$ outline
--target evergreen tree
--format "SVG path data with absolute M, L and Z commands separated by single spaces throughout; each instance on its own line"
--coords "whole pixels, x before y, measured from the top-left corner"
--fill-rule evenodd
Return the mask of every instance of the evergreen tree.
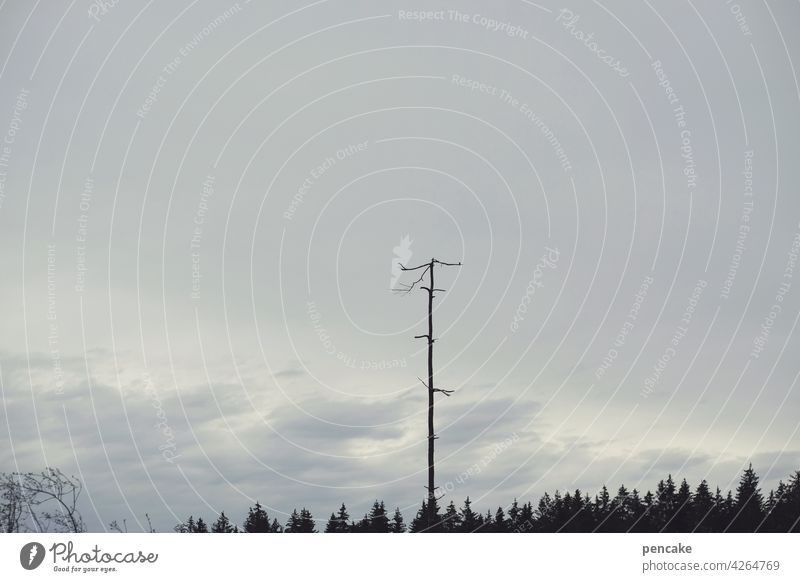
M 631 515 L 631 496 L 624 485 L 620 486 L 616 495 L 611 502 L 611 509 L 606 523 L 605 530 L 598 529 L 598 531 L 621 532 L 625 532 L 632 522 Z M 597 528 L 601 528 L 600 523 Z
M 367 518 L 368 520 L 368 531 L 372 533 L 389 533 L 389 521 L 384 502 L 376 500 L 373 505 Z
M 506 533 L 510 532 L 509 523 L 505 515 L 505 513 L 502 507 L 498 507 L 494 517 L 494 525 L 492 531 L 496 533 Z
M 400 508 L 396 508 L 392 521 L 389 526 L 390 533 L 406 533 L 406 528 L 403 517 L 399 509 Z
M 302 508 L 299 514 L 295 508 L 289 518 L 283 533 L 316 533 L 315 527 L 315 523 L 311 514 L 306 508 Z
M 423 532 L 427 533 L 442 532 L 441 516 L 437 500 L 434 498 L 428 498 L 428 500 L 423 502 L 421 507 L 411 525 L 411 532 Z
M 299 530 L 292 533 L 317 533 L 315 526 L 315 522 L 311 513 L 306 508 L 302 508 L 300 513 Z
M 787 491 L 780 501 L 778 509 L 783 515 L 779 532 L 800 533 L 800 469 L 793 474 L 793 475 L 787 487 Z
M 779 482 L 774 498 L 764 521 L 764 526 L 758 530 L 782 533 L 792 532 L 796 533 L 800 532 L 800 471 L 796 471 L 790 478 L 788 483 Z
M 743 473 L 739 484 L 733 509 L 733 514 L 729 529 L 734 532 L 754 532 L 760 525 L 764 518 L 763 501 L 759 486 L 759 479 L 751 465 Z
M 452 533 L 461 531 L 462 525 L 462 518 L 455 506 L 453 501 L 451 501 L 446 508 L 442 521 L 442 530 L 448 533 Z
M 363 517 L 359 521 L 351 523 L 350 530 L 353 533 L 368 533 L 370 529 L 370 523 L 369 516 L 366 512 Z
M 326 526 L 325 533 L 345 533 L 350 531 L 350 526 L 348 522 L 350 516 L 343 502 L 337 514 L 332 513 Z
M 785 492 L 785 485 L 781 480 L 778 485 L 777 492 L 771 489 L 764 504 L 764 511 L 765 515 L 762 523 L 756 531 L 773 532 L 777 532 L 775 525 L 775 519 L 778 514 L 778 500 L 781 496 L 781 492 Z
M 713 532 L 724 532 L 729 530 L 734 514 L 734 509 L 735 503 L 731 491 L 728 491 L 726 497 L 722 498 L 718 487 L 715 497 L 714 526 Z
M 715 501 L 710 491 L 708 484 L 706 480 L 702 480 L 696 489 L 692 502 L 688 523 L 690 531 L 703 532 L 711 532 L 713 527 L 715 506 Z
M 655 502 L 655 497 L 652 492 L 648 490 L 642 500 L 642 510 L 640 515 L 629 530 L 636 533 L 648 533 L 658 531 L 654 526 Z
M 526 533 L 534 531 L 534 522 L 535 518 L 531 502 L 528 502 L 523 505 L 519 515 L 518 523 L 519 523 L 515 531 L 522 533 Z
M 173 529 L 176 533 L 196 533 L 197 528 L 194 518 L 190 515 L 187 520 L 176 525 Z
M 646 509 L 645 503 L 641 498 L 638 489 L 634 489 L 632 490 L 628 504 L 627 518 L 625 522 L 623 531 L 628 532 L 633 531 L 636 526 L 644 517 Z
M 691 504 L 692 500 L 691 490 L 686 480 L 684 478 L 675 496 L 675 502 L 674 513 L 665 526 L 665 531 L 670 532 L 690 532 L 692 528 L 689 527 L 692 510 Z
M 475 532 L 481 524 L 479 517 L 471 508 L 471 500 L 467 497 L 461 510 L 460 509 L 461 525 L 461 532 L 471 533 Z
M 670 473 L 666 482 L 662 480 L 658 483 L 655 496 L 656 509 L 652 525 L 656 531 L 663 531 L 667 524 L 674 515 L 676 508 L 676 489 L 673 478 Z
M 516 498 L 514 498 L 513 502 L 508 512 L 508 526 L 510 531 L 517 531 L 520 526 L 520 518 L 521 510 L 519 506 L 518 502 Z
M 269 529 L 269 533 L 281 533 L 283 532 L 283 528 L 279 523 L 277 519 L 278 518 L 274 518 L 271 525 Z
M 595 517 L 595 509 L 590 498 L 587 494 L 582 495 L 580 490 L 576 489 L 572 497 L 572 507 L 569 525 L 564 531 L 582 532 L 590 532 L 595 531 L 599 524 Z
M 490 511 L 487 510 L 487 512 L 483 518 L 482 523 L 479 527 L 478 532 L 484 532 L 488 533 L 494 531 L 494 521 Z
M 216 522 L 212 526 L 211 533 L 238 533 L 238 528 L 232 524 L 228 518 L 222 510 Z
M 546 491 L 539 501 L 536 512 L 535 531 L 542 532 L 555 532 L 555 524 L 554 505 L 552 499 Z
M 257 500 L 255 506 L 249 508 L 248 514 L 243 525 L 244 531 L 248 533 L 270 533 L 271 530 L 269 518 L 267 513 Z
M 298 533 L 300 529 L 300 516 L 295 507 L 287 521 L 286 525 L 284 529 L 284 533 Z
M 209 533 L 209 531 L 207 525 L 202 518 L 203 517 L 199 517 L 196 523 L 196 525 L 194 533 Z
M 609 493 L 605 484 L 603 485 L 600 494 L 595 496 L 594 505 L 594 518 L 599 532 L 608 532 L 615 531 L 614 515 L 612 515 L 613 508 Z
M 427 516 L 428 512 L 427 507 L 427 502 L 423 500 L 422 504 L 416 515 L 412 521 L 410 528 L 411 533 L 419 533 L 423 532 L 427 530 Z

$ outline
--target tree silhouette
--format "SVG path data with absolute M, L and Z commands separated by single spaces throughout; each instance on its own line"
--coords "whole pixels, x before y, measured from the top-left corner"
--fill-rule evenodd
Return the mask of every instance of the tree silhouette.
M 406 526 L 402 515 L 398 507 L 397 509 L 396 507 L 394 515 L 390 524 L 389 529 L 390 533 L 406 533 Z
M 692 509 L 691 505 L 692 501 L 692 496 L 690 487 L 685 479 L 683 479 L 675 496 L 675 505 L 673 514 L 667 521 L 664 527 L 664 531 L 669 532 L 683 532 L 692 531 L 689 526 Z
M 428 431 L 427 442 L 428 494 L 426 531 L 431 531 L 435 528 L 440 528 L 440 523 L 433 518 L 438 518 L 438 508 L 434 475 L 434 441 L 438 438 L 435 434 L 434 427 L 434 396 L 437 392 L 448 396 L 454 391 L 434 387 L 434 379 L 433 355 L 435 342 L 433 322 L 433 302 L 436 292 L 442 292 L 446 290 L 435 288 L 434 280 L 434 272 L 436 265 L 447 266 L 460 266 L 461 263 L 447 263 L 431 257 L 430 262 L 414 267 L 410 267 L 400 264 L 401 271 L 416 271 L 421 270 L 418 278 L 410 284 L 404 284 L 402 290 L 407 293 L 418 287 L 426 291 L 428 296 L 427 316 L 428 329 L 426 334 L 417 335 L 414 339 L 426 339 L 427 345 L 427 382 L 420 380 L 427 390 L 428 395 L 427 418 Z M 428 285 L 424 287 L 424 277 L 428 274 Z
M 505 512 L 502 507 L 498 507 L 495 513 L 493 527 L 492 531 L 496 533 L 507 533 L 511 531 L 508 521 L 506 517 Z
M 461 510 L 460 509 L 461 525 L 461 531 L 464 532 L 471 533 L 477 531 L 481 524 L 480 516 L 475 513 L 471 508 L 471 500 L 467 497 Z
M 255 506 L 249 508 L 248 514 L 243 525 L 244 531 L 248 533 L 274 533 L 270 523 L 269 517 L 267 513 L 262 507 L 258 501 L 256 501 Z
M 423 501 L 420 509 L 411 524 L 410 531 L 417 533 L 435 533 L 443 530 L 441 517 L 437 499 L 428 497 L 427 500 Z
M 445 510 L 442 520 L 442 531 L 449 533 L 453 533 L 461 531 L 462 523 L 461 516 L 455 506 L 454 502 L 452 500 Z
M 410 532 L 514 532 L 518 533 L 541 532 L 800 532 L 800 471 L 793 471 L 786 482 L 782 480 L 765 497 L 761 492 L 760 479 L 751 464 L 742 473 L 735 493 L 716 488 L 713 494 L 707 481 L 702 480 L 693 491 L 685 478 L 676 486 L 672 475 L 658 482 L 655 492 L 647 491 L 643 497 L 636 488 L 631 491 L 621 484 L 612 498 L 606 485 L 592 498 L 577 488 L 574 492 L 543 492 L 535 508 L 530 501 L 521 504 L 517 499 L 481 514 L 475 510 L 468 496 L 459 510 L 451 500 L 442 514 L 437 499 L 424 498 L 409 528 Z M 403 516 L 398 507 L 390 519 L 384 501 L 375 499 L 362 520 L 353 523 L 344 502 L 336 513 L 331 513 L 325 528 L 326 533 L 364 532 L 381 533 L 405 533 L 406 527 Z M 257 500 L 249 509 L 242 530 L 249 533 L 279 533 L 285 531 L 276 518 L 272 519 Z M 6 481 L 0 480 L 0 522 L 4 530 L 19 531 L 23 526 L 17 524 L 20 509 L 15 491 L 3 488 Z M 287 521 L 285 533 L 316 533 L 315 522 L 310 511 L 304 507 L 299 511 L 293 510 Z M 203 518 L 191 516 L 174 526 L 174 531 L 181 533 L 208 533 L 209 527 Z M 209 530 L 214 533 L 236 533 L 240 531 L 222 511 Z M 112 520 L 110 527 L 116 531 L 128 532 L 125 519 L 122 527 Z M 76 523 L 83 523 L 76 509 L 73 517 Z M 38 519 L 45 517 L 47 513 L 39 512 Z
M 710 491 L 707 481 L 702 479 L 695 492 L 690 510 L 689 525 L 691 531 L 702 532 L 709 532 L 713 531 L 714 515 L 716 505 L 715 500 Z
M 315 527 L 315 523 L 311 514 L 306 508 L 302 508 L 299 514 L 295 508 L 287 521 L 287 523 L 283 533 L 316 533 Z
M 228 518 L 222 510 L 218 518 L 212 526 L 211 533 L 238 533 L 238 527 L 232 524 Z
M 350 526 L 348 522 L 349 516 L 345 505 L 343 502 L 337 514 L 331 513 L 331 515 L 326 526 L 325 533 L 346 533 L 350 531 Z
M 738 485 L 733 511 L 728 529 L 733 532 L 754 532 L 761 524 L 764 519 L 763 498 L 760 491 L 758 477 L 750 464 L 744 472 Z

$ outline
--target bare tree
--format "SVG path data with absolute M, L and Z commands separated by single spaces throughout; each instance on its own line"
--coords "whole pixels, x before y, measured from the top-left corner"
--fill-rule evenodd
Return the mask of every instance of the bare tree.
M 428 293 L 428 334 L 416 335 L 414 339 L 426 338 L 428 347 L 428 374 L 427 383 L 421 379 L 422 384 L 428 389 L 428 438 L 428 507 L 435 507 L 436 498 L 435 493 L 436 488 L 434 480 L 434 441 L 438 438 L 434 431 L 434 394 L 438 392 L 448 396 L 454 391 L 434 387 L 433 358 L 433 347 L 436 340 L 433 334 L 433 301 L 435 297 L 435 292 L 444 292 L 444 289 L 434 288 L 434 270 L 436 265 L 449 266 L 461 266 L 461 263 L 448 263 L 431 258 L 430 262 L 413 267 L 400 266 L 402 271 L 420 271 L 419 277 L 410 284 L 404 284 L 398 291 L 409 293 L 418 287 Z M 428 278 L 428 285 L 424 286 L 426 274 Z
M 18 474 L 0 473 L 0 516 L 2 531 L 8 533 L 21 531 L 20 527 L 23 522 L 26 511 L 26 507 L 22 489 L 21 481 Z
M 78 506 L 78 500 L 83 488 L 81 483 L 77 478 L 67 476 L 58 469 L 49 467 L 39 473 L 0 473 L 0 487 L 3 491 L 0 495 L 0 518 L 4 531 L 11 532 L 35 531 L 40 532 L 84 532 L 85 528 Z

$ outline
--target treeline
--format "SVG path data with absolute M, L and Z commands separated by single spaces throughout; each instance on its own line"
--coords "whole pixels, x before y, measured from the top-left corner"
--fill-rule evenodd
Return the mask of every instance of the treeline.
M 693 490 L 685 479 L 677 485 L 671 475 L 657 484 L 655 491 L 642 494 L 636 489 L 629 491 L 623 484 L 613 496 L 605 486 L 592 498 L 580 491 L 545 493 L 535 507 L 529 502 L 521 504 L 515 499 L 509 506 L 484 513 L 475 512 L 468 497 L 459 509 L 452 501 L 442 511 L 437 500 L 430 504 L 424 500 L 408 528 L 398 507 L 390 516 L 383 501 L 376 500 L 362 519 L 352 520 L 344 503 L 329 517 L 323 529 L 324 533 L 388 533 L 423 532 L 458 533 L 490 532 L 494 533 L 565 532 L 800 532 L 800 471 L 796 471 L 785 484 L 782 480 L 765 498 L 759 486 L 759 479 L 751 465 L 743 472 L 735 493 L 729 491 L 724 495 L 718 487 L 712 491 L 705 479 Z M 314 533 L 318 531 L 316 522 L 308 509 L 294 510 L 285 525 L 270 517 L 257 501 L 249 510 L 240 529 L 222 512 L 210 527 L 203 519 L 191 516 L 173 529 L 183 533 Z

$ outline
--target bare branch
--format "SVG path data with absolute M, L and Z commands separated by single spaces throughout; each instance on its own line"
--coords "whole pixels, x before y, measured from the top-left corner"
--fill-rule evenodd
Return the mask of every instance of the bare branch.
M 402 271 L 410 271 L 419 269 L 425 267 L 429 267 L 431 263 L 424 263 L 415 267 L 406 267 L 400 263 L 400 267 Z
M 454 391 L 455 390 L 450 390 L 437 388 L 433 388 L 433 392 L 440 392 L 449 397 Z
M 430 268 L 430 264 L 425 264 L 409 269 L 401 266 L 401 270 L 405 271 L 409 271 L 418 269 L 424 267 L 424 270 L 416 280 L 410 284 L 400 283 L 404 289 L 395 290 L 406 294 L 409 293 L 422 282 L 425 276 L 428 272 Z

